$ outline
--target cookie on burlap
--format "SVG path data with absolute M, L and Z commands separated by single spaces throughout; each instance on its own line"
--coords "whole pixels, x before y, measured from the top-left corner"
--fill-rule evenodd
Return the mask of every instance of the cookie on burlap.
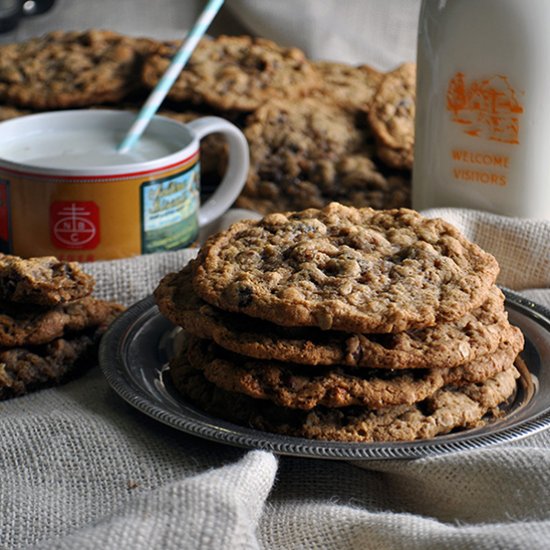
M 49 306 L 61 304 L 87 296 L 92 292 L 95 283 L 92 277 L 83 271 L 78 263 L 61 261 L 52 256 L 23 259 L 17 256 L 0 254 L 0 300 Z
M 429 219 L 410 209 L 390 210 L 357 209 L 333 203 L 321 210 L 309 209 L 302 212 L 271 214 L 258 221 L 245 220 L 234 224 L 228 229 L 210 237 L 200 250 L 198 260 L 194 265 L 193 286 L 201 298 L 226 311 L 240 312 L 286 326 L 310 326 L 350 332 L 395 332 L 432 326 L 437 323 L 456 320 L 484 303 L 500 269 L 494 257 L 466 239 L 455 227 L 441 219 Z
M 175 101 L 190 101 L 196 103 L 204 103 L 222 110 L 254 111 L 266 101 L 275 97 L 295 98 L 300 97 L 318 84 L 318 75 L 308 62 L 303 52 L 296 48 L 284 48 L 269 40 L 247 36 L 227 36 L 223 35 L 213 39 L 202 39 L 168 94 L 169 99 Z M 155 87 L 181 45 L 178 41 L 160 46 L 153 54 L 149 55 L 143 67 L 142 80 L 150 88 Z
M 142 38 L 135 38 L 104 30 L 88 30 L 84 31 L 55 31 L 35 39 L 0 46 L 0 100 L 17 106 L 38 109 L 50 109 L 87 106 L 96 103 L 120 101 L 139 85 L 139 73 L 143 56 L 152 50 L 156 42 Z
M 105 329 L 102 327 L 67 338 L 60 338 L 42 346 L 36 347 L 20 347 L 0 350 L 0 400 L 21 396 L 36 390 L 60 384 L 92 365 L 96 360 L 97 345 L 99 338 Z
M 66 334 L 84 330 L 96 326 L 102 325 L 124 309 L 121 305 L 88 296 L 82 299 L 65 304 L 48 308 L 39 307 L 31 305 L 7 303 L 0 304 L 0 348 L 22 346 L 32 346 L 47 343 Z
M 498 407 L 514 395 L 519 374 L 515 367 L 508 368 L 482 383 L 473 383 L 460 388 L 446 387 L 436 391 L 432 396 L 412 405 L 402 405 L 373 410 L 362 407 L 348 407 L 336 409 L 317 407 L 309 411 L 301 411 L 277 406 L 269 402 L 251 398 L 241 394 L 222 390 L 206 380 L 201 371 L 194 369 L 183 361 L 173 361 L 169 372 L 176 388 L 182 395 L 202 410 L 225 420 L 262 430 L 292 436 L 321 440 L 357 442 L 410 441 L 420 439 L 427 439 L 456 430 L 478 427 L 501 414 Z
M 269 400 L 279 406 L 296 409 L 309 410 L 320 405 L 332 408 L 338 408 L 357 405 L 375 409 L 396 405 L 412 404 L 425 399 L 444 386 L 451 384 L 460 387 L 470 383 L 481 383 L 513 365 L 519 349 L 507 340 L 492 354 L 480 357 L 471 363 L 454 368 L 439 368 L 393 371 L 378 369 L 347 369 L 340 367 L 311 368 L 289 363 L 253 359 L 226 351 L 207 339 L 189 338 L 186 358 L 180 357 L 180 361 L 188 361 L 191 367 L 202 371 L 207 380 L 224 390 L 244 394 L 256 399 Z
M 368 117 L 377 141 L 377 155 L 389 166 L 396 168 L 411 169 L 413 164 L 415 104 L 416 98 L 416 67 L 414 63 L 406 63 L 386 74 L 383 79 L 374 98 Z
M 376 92 L 383 78 L 383 74 L 368 65 L 353 66 L 349 64 L 325 61 L 315 61 L 310 63 L 320 75 L 322 83 L 317 91 L 313 92 L 313 95 L 319 94 L 324 97 L 328 97 L 341 106 L 356 111 L 363 111 L 368 112 Z
M 154 293 L 160 312 L 176 325 L 182 326 L 185 331 L 198 337 L 210 339 L 227 350 L 259 359 L 271 359 L 309 365 L 341 365 L 361 367 L 396 369 L 444 367 L 453 367 L 495 351 L 499 343 L 507 338 L 521 347 L 523 340 L 521 333 L 517 328 L 510 326 L 504 306 L 504 294 L 496 287 L 492 288 L 482 306 L 468 313 L 455 322 L 438 324 L 433 327 L 414 331 L 389 334 L 351 334 L 335 331 L 325 331 L 312 327 L 286 327 L 240 314 L 227 312 L 210 305 L 198 297 L 192 286 L 192 264 L 188 264 L 180 272 L 167 274 L 160 282 Z

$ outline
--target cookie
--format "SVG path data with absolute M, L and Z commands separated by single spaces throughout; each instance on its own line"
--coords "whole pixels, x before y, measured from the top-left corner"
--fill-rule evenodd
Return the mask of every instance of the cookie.
M 98 328 L 90 332 L 69 338 L 59 338 L 43 346 L 35 347 L 22 347 L 0 350 L 0 400 L 21 396 L 36 390 L 60 384 L 95 363 L 98 340 L 105 328 Z
M 394 369 L 429 368 L 437 366 L 454 367 L 495 351 L 500 342 L 507 338 L 521 347 L 523 340 L 520 330 L 510 326 L 504 306 L 504 294 L 496 287 L 492 288 L 482 306 L 465 315 L 457 321 L 415 331 L 390 334 L 352 334 L 307 327 L 285 327 L 236 313 L 230 313 L 210 305 L 197 296 L 192 286 L 192 268 L 189 264 L 177 273 L 170 273 L 162 279 L 154 293 L 160 312 L 176 325 L 182 326 L 185 331 L 198 337 L 210 339 L 227 350 L 259 359 L 271 359 L 309 365 L 344 365 L 349 366 Z
M 368 118 L 376 138 L 378 146 L 377 151 L 380 158 L 390 166 L 395 168 L 412 169 L 414 142 L 414 129 L 416 90 L 416 66 L 412 63 L 406 63 L 384 76 L 375 96 L 368 114 Z
M 6 303 L 1 304 L 0 311 L 0 347 L 34 346 L 49 342 L 66 334 L 84 330 L 91 327 L 103 325 L 108 319 L 112 319 L 115 315 L 123 311 L 123 306 L 91 297 L 87 297 L 80 300 L 49 308 Z
M 515 367 L 508 368 L 482 383 L 469 384 L 460 388 L 446 387 L 442 388 L 429 397 L 412 405 L 402 405 L 373 410 L 363 407 L 328 408 L 318 407 L 309 411 L 302 411 L 281 407 L 240 394 L 223 390 L 206 380 L 201 372 L 182 361 L 171 364 L 170 374 L 176 388 L 187 399 L 204 411 L 223 419 L 257 429 L 292 436 L 320 440 L 358 442 L 410 441 L 420 439 L 428 439 L 457 430 L 482 426 L 501 414 L 498 407 L 514 395 L 519 374 Z
M 365 132 L 356 127 L 354 114 L 347 111 L 334 103 L 314 98 L 306 98 L 299 102 L 288 100 L 272 100 L 266 103 L 248 118 L 244 134 L 249 142 L 251 166 L 260 179 L 277 182 L 285 178 L 299 178 L 304 172 L 308 173 L 315 162 L 320 159 L 335 161 L 361 147 L 366 139 Z
M 395 149 L 378 142 L 376 148 L 376 154 L 378 159 L 383 163 L 390 167 L 398 169 L 412 169 L 414 162 L 414 148 Z
M 301 51 L 295 48 L 284 48 L 269 40 L 247 36 L 222 36 L 212 39 L 202 39 L 168 94 L 168 99 L 179 102 L 188 101 L 195 103 L 204 103 L 221 110 L 253 111 L 272 98 L 298 98 L 318 84 L 318 76 Z M 154 88 L 180 46 L 179 41 L 168 44 L 164 44 L 148 57 L 143 67 L 142 80 L 148 87 Z
M 139 73 L 143 56 L 152 49 L 155 43 L 151 40 L 124 36 L 111 31 L 89 30 L 85 31 L 55 31 L 38 38 L 19 43 L 0 45 L 0 100 L 16 106 L 37 109 L 56 109 L 86 106 L 96 103 L 120 101 L 139 85 Z
M 24 109 L 20 109 L 7 105 L 0 105 L 0 122 L 8 120 L 22 116 L 33 113 L 32 111 Z
M 351 110 L 368 112 L 377 90 L 383 78 L 383 74 L 368 65 L 353 66 L 349 64 L 325 61 L 315 61 L 311 64 L 319 74 L 322 83 L 317 93 L 324 97 L 328 97 L 339 105 Z
M 83 271 L 77 263 L 61 261 L 52 256 L 23 259 L 16 256 L 0 254 L 0 300 L 49 306 L 61 304 L 87 296 L 92 292 L 95 283 L 92 277 Z
M 364 148 L 368 136 L 366 130 L 356 127 L 356 115 L 333 102 L 315 98 L 308 98 L 299 102 L 288 100 L 275 100 L 269 101 L 248 118 L 244 132 L 250 147 L 250 171 L 246 184 L 237 202 L 237 206 L 254 209 L 262 213 L 304 209 L 310 207 L 321 207 L 330 202 L 330 197 L 325 191 L 330 185 L 322 185 L 323 181 L 315 181 L 321 162 L 335 164 L 343 157 Z M 333 190 L 337 185 L 331 185 Z
M 258 221 L 244 220 L 209 238 L 200 251 L 194 268 L 193 285 L 198 295 L 211 304 L 227 311 L 238 312 L 286 326 L 311 326 L 357 333 L 374 332 L 384 333 L 426 328 L 440 322 L 454 321 L 484 303 L 500 269 L 494 257 L 466 239 L 455 227 L 441 219 L 429 219 L 410 209 L 389 210 L 357 209 L 333 203 L 321 210 L 310 209 L 303 212 L 271 214 Z
M 319 159 L 309 164 L 308 170 L 295 178 L 284 178 L 277 183 L 266 177 L 260 179 L 255 172 L 250 175 L 246 186 L 237 200 L 237 206 L 253 210 L 265 215 L 270 213 L 311 208 L 321 208 L 334 201 L 351 206 L 384 209 L 411 207 L 411 183 L 410 176 L 404 173 L 396 172 L 382 173 L 371 158 L 373 154 L 365 150 L 350 154 L 345 154 L 336 160 Z
M 459 389 L 443 388 L 427 399 L 411 406 L 403 406 L 375 411 L 362 410 L 348 411 L 329 409 L 308 414 L 301 426 L 282 426 L 281 433 L 322 440 L 334 440 L 354 442 L 369 441 L 410 441 L 420 439 L 426 440 L 459 429 L 468 429 L 482 426 L 488 421 L 484 418 L 487 413 L 498 418 L 500 411 L 493 411 L 514 394 L 519 373 L 514 366 L 481 384 L 471 384 Z M 268 426 L 273 421 L 268 420 Z
M 202 371 L 207 380 L 224 390 L 244 394 L 256 399 L 269 400 L 279 406 L 296 409 L 309 410 L 320 405 L 332 408 L 338 408 L 356 405 L 376 409 L 396 405 L 413 404 L 430 396 L 445 385 L 463 386 L 469 383 L 481 383 L 505 369 L 512 366 L 519 350 L 509 342 L 505 342 L 492 354 L 480 357 L 473 362 L 452 369 L 444 368 L 392 371 L 377 369 L 345 369 L 341 367 L 312 368 L 274 361 L 256 360 L 229 352 L 207 340 L 190 338 L 186 359 L 191 367 Z
M 182 326 L 187 332 L 201 338 L 213 339 L 218 345 L 234 352 L 262 359 L 276 359 L 304 364 L 323 365 L 337 363 L 346 356 L 343 350 L 345 336 L 338 337 L 340 333 L 319 330 L 308 327 L 285 327 L 240 314 L 226 312 L 209 304 L 201 299 L 193 289 L 190 263 L 178 273 L 169 273 L 161 281 L 154 292 L 155 299 L 161 313 L 176 325 Z
M 344 364 L 352 366 L 370 365 L 379 368 L 397 369 L 402 368 L 427 368 L 431 366 L 454 367 L 474 360 L 481 356 L 493 353 L 503 341 L 511 342 L 518 353 L 523 346 L 524 340 L 521 331 L 516 327 L 510 325 L 504 305 L 504 294 L 495 286 L 489 291 L 487 299 L 481 306 L 467 313 L 457 320 L 414 331 L 381 335 L 355 334 L 346 339 Z
M 364 150 L 349 155 L 345 155 L 336 162 L 331 162 L 323 159 L 318 162 L 312 174 L 311 179 L 319 190 L 323 198 L 322 205 L 324 206 L 330 202 L 339 202 L 347 206 L 364 207 L 370 207 L 376 209 L 388 209 L 406 207 L 411 207 L 411 183 L 410 176 L 404 173 L 388 171 L 382 172 L 372 159 L 372 154 Z

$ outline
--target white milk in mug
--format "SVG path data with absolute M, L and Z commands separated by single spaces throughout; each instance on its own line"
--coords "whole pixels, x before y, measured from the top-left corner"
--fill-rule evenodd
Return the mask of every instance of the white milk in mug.
M 124 137 L 123 132 L 106 133 L 104 129 L 96 128 L 69 130 L 61 132 L 43 132 L 34 134 L 31 144 L 28 136 L 14 137 L 2 145 L 1 156 L 7 158 L 17 158 L 17 160 L 30 166 L 53 168 L 79 169 L 85 166 L 115 166 L 123 164 L 133 164 L 153 160 L 176 153 L 179 149 L 178 143 L 159 136 L 154 137 L 146 135 L 141 138 L 131 150 L 125 153 L 117 153 L 117 146 Z
M 415 157 L 413 175 L 413 207 L 417 209 L 450 206 L 473 208 L 510 216 L 550 219 L 550 0 L 423 0 L 419 22 L 417 68 L 417 101 L 415 135 Z

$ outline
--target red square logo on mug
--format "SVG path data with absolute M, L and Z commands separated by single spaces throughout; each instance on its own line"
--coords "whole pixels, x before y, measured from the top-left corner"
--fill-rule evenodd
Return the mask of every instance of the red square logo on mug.
M 100 242 L 100 223 L 99 208 L 95 202 L 87 201 L 61 201 L 50 204 L 50 236 L 52 244 L 58 248 L 67 249 L 94 249 Z

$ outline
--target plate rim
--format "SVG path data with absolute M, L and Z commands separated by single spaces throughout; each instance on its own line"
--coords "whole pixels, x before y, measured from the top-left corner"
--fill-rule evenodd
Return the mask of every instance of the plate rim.
M 492 445 L 518 440 L 536 433 L 550 426 L 550 400 L 547 407 L 532 417 L 528 417 L 515 424 L 495 430 L 476 433 L 476 429 L 471 429 L 468 437 L 461 437 L 465 432 L 442 435 L 431 439 L 406 442 L 374 442 L 370 443 L 327 441 L 322 441 L 276 434 L 242 426 L 217 418 L 201 411 L 181 397 L 182 409 L 179 415 L 168 409 L 145 388 L 136 384 L 128 373 L 121 356 L 124 337 L 132 328 L 135 322 L 145 315 L 162 318 L 163 322 L 171 323 L 159 313 L 152 294 L 132 305 L 115 320 L 101 339 L 99 351 L 99 365 L 110 387 L 125 401 L 139 411 L 162 423 L 185 433 L 215 442 L 242 448 L 266 450 L 282 455 L 306 458 L 320 458 L 336 460 L 367 460 L 414 459 L 460 451 L 480 449 Z M 543 324 L 550 338 L 550 309 L 504 287 L 499 287 L 506 296 L 506 304 L 534 319 L 539 325 Z M 187 407 L 195 411 L 199 418 L 190 418 L 183 407 Z

